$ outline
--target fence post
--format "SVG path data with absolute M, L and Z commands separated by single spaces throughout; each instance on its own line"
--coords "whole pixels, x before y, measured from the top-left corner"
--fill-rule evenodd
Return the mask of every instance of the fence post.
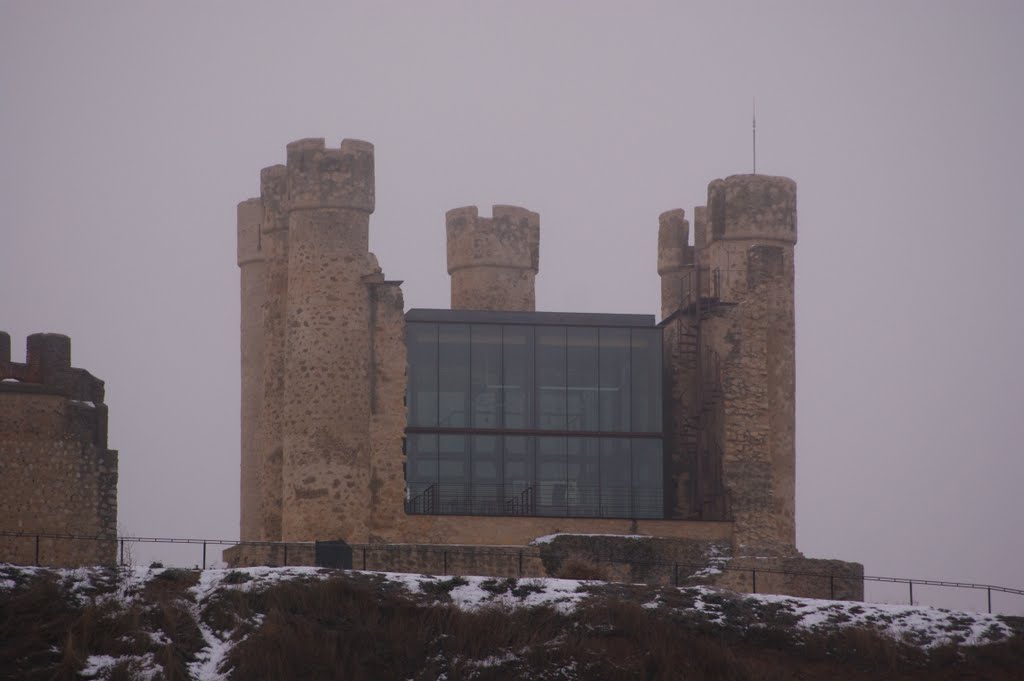
M 751 569 L 752 575 L 752 593 L 756 594 L 757 592 L 756 573 L 756 569 Z
M 518 574 L 521 578 L 523 574 L 523 551 L 519 549 L 518 556 Z
M 362 549 L 362 568 L 365 572 L 367 568 L 367 550 L 365 546 Z
M 34 564 L 39 567 L 40 559 L 40 536 L 37 534 L 35 537 L 35 559 Z
M 988 612 L 990 615 L 992 611 L 991 596 L 991 588 L 987 588 L 988 604 Z
M 207 562 L 206 557 L 207 559 L 207 543 L 204 541 L 202 545 L 202 567 L 201 569 L 205 570 Z
M 910 604 L 912 607 L 914 603 L 913 592 L 913 582 L 912 580 L 908 580 L 909 588 L 910 600 Z
M 447 550 L 443 550 L 443 566 L 442 575 L 447 575 L 448 569 L 448 562 L 447 558 L 448 554 Z
M 834 575 L 830 574 L 830 599 L 835 601 L 835 592 Z
M 120 541 L 120 563 L 123 567 L 124 563 L 124 546 L 125 540 L 122 538 Z

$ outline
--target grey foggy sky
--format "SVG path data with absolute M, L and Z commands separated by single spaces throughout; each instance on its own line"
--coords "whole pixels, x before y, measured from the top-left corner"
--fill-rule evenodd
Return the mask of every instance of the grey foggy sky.
M 23 361 L 24 335 L 47 330 L 72 336 L 73 362 L 106 381 L 111 447 L 120 450 L 119 517 L 123 530 L 144 536 L 238 536 L 238 272 L 235 262 L 235 204 L 258 193 L 259 168 L 284 161 L 285 143 L 302 137 L 361 138 L 376 145 L 377 209 L 371 221 L 371 247 L 389 278 L 404 280 L 406 307 L 447 307 L 443 212 L 461 205 L 518 204 L 541 213 L 538 310 L 657 313 L 659 288 L 655 264 L 658 213 L 703 204 L 709 180 L 751 170 L 751 97 L 758 98 L 758 171 L 792 177 L 798 182 L 797 309 L 797 545 L 806 555 L 862 561 L 868 573 L 1024 586 L 1024 504 L 1022 312 L 1017 263 L 1024 253 L 1020 197 L 1024 151 L 1024 5 L 1016 2 L 547 3 L 166 3 L 0 3 L 0 328 L 12 334 L 15 361 Z M 1006 599 L 1002 609 L 1024 613 L 1024 600 Z

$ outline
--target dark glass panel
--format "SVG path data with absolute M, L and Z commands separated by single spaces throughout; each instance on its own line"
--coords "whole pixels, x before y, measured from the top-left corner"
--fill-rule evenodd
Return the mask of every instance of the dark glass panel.
M 538 427 L 541 429 L 566 430 L 566 331 L 564 327 L 536 327 L 536 380 L 538 392 Z
M 476 428 L 497 428 L 501 426 L 501 362 L 502 350 L 501 327 L 496 325 L 484 325 L 476 324 L 471 327 L 471 425 Z
M 406 446 L 407 453 L 406 472 L 408 509 L 413 513 L 437 512 L 432 503 L 432 493 L 438 481 L 438 436 L 433 434 L 412 434 L 407 437 Z
M 567 511 L 567 481 L 565 437 L 537 437 L 536 441 L 537 451 L 537 484 L 536 515 L 565 516 Z
M 468 513 L 470 508 L 470 468 L 469 453 L 466 446 L 466 437 L 459 435 L 440 435 L 439 440 L 438 462 L 439 478 L 439 512 L 447 514 L 461 514 Z
M 534 330 L 531 326 L 503 326 L 503 374 L 502 378 L 503 396 L 504 428 L 531 428 L 535 426 L 535 421 L 532 413 L 534 360 L 533 346 L 534 342 Z
M 438 390 L 437 343 L 437 324 L 413 323 L 407 326 L 408 364 L 409 368 L 408 389 L 408 412 L 409 424 L 415 426 L 436 426 L 438 415 L 437 394 Z
M 598 332 L 597 328 L 579 327 L 567 327 L 567 429 L 595 431 L 599 429 L 598 370 Z
M 600 328 L 600 337 L 599 367 L 600 373 L 600 430 L 605 431 L 625 432 L 630 430 L 630 330 L 617 328 Z
M 630 491 L 631 487 L 630 440 L 621 438 L 601 438 L 600 443 L 601 515 L 607 517 L 632 517 Z
M 507 436 L 503 438 L 504 486 L 504 502 L 506 506 L 506 512 L 515 515 L 534 515 L 536 492 L 535 485 L 533 448 L 535 438 L 523 436 Z
M 633 329 L 631 339 L 631 432 L 662 432 L 661 396 L 661 335 L 659 330 Z
M 598 438 L 583 438 L 569 437 L 567 441 L 567 458 L 568 516 L 599 516 L 600 500 L 599 442 Z
M 662 444 L 659 439 L 637 439 L 631 440 L 632 462 L 633 518 L 660 518 L 664 516 L 663 497 L 663 471 Z
M 503 513 L 504 497 L 501 482 L 501 464 L 500 439 L 495 436 L 472 436 L 471 441 L 471 461 L 472 513 L 477 514 L 495 515 Z
M 438 324 L 439 362 L 439 425 L 443 427 L 464 427 L 469 425 L 470 363 L 470 349 L 469 326 L 464 324 Z

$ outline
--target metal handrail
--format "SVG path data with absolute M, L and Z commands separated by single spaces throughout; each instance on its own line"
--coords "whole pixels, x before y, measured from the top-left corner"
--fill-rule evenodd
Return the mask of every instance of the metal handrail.
M 988 591 L 988 608 L 991 613 L 991 596 L 993 592 L 1024 596 L 1024 589 L 995 585 L 955 581 L 867 575 L 855 575 L 766 568 L 736 567 L 723 564 L 728 558 L 718 558 L 719 564 L 712 567 L 723 572 L 751 573 L 755 593 L 757 573 L 823 578 L 833 581 L 857 581 L 904 584 L 909 586 L 912 603 L 914 586 L 931 586 Z M 37 550 L 41 539 L 112 541 L 119 543 L 123 548 L 125 543 L 161 543 L 203 545 L 204 566 L 207 546 L 278 546 L 286 549 L 291 546 L 304 547 L 313 547 L 316 541 L 284 541 L 159 537 L 92 535 L 80 535 L 67 533 L 12 531 L 0 530 L 0 537 L 35 538 Z M 503 550 L 468 549 L 423 546 L 422 551 L 457 555 L 464 553 L 478 556 L 495 555 L 518 556 L 521 564 L 524 557 L 541 559 L 547 555 L 536 548 L 511 548 Z M 709 568 L 709 563 L 698 563 L 655 561 L 642 561 L 608 556 L 600 558 L 599 562 L 615 564 L 674 568 L 677 583 L 680 569 L 703 570 Z M 392 544 L 353 544 L 351 548 L 364 551 L 388 551 L 407 544 L 396 543 Z M 568 555 L 554 555 L 546 557 L 567 559 Z

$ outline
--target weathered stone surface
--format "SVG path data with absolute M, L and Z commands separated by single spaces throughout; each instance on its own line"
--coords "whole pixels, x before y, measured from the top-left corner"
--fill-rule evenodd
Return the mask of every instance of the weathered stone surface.
M 447 251 L 448 271 L 451 276 L 451 309 L 482 310 L 535 311 L 534 281 L 539 268 L 539 215 L 526 209 L 513 206 L 495 205 L 492 209 L 492 218 L 480 217 L 475 206 L 452 209 L 446 215 Z
M 57 334 L 35 334 L 28 337 L 27 361 L 23 364 L 10 361 L 10 340 L 8 335 L 0 332 L 0 529 L 11 532 L 69 534 L 98 538 L 85 540 L 40 539 L 38 560 L 43 565 L 65 566 L 114 564 L 116 555 L 117 499 L 117 452 L 107 449 L 107 415 L 103 382 L 84 370 L 71 367 L 70 338 Z M 34 537 L 0 537 L 0 562 L 31 564 L 36 560 L 36 546 Z
M 355 545 L 403 544 L 371 568 L 437 571 L 437 556 L 452 546 L 448 571 L 493 574 L 546 574 L 557 570 L 550 558 L 521 568 L 517 550 L 538 536 L 554 533 L 644 535 L 649 539 L 628 545 L 634 566 L 617 568 L 619 578 L 668 583 L 667 570 L 636 567 L 656 562 L 689 563 L 707 555 L 712 547 L 771 575 L 771 566 L 813 566 L 795 548 L 794 356 L 793 249 L 796 239 L 796 186 L 787 178 L 743 174 L 709 183 L 707 205 L 694 210 L 694 245 L 689 245 L 689 225 L 682 210 L 667 211 L 659 217 L 658 273 L 662 278 L 666 515 L 665 520 L 406 515 L 404 457 L 406 369 L 405 326 L 401 283 L 386 280 L 369 248 L 369 217 L 375 206 L 373 146 L 350 139 L 331 150 L 318 138 L 288 144 L 287 164 L 262 171 L 260 199 L 241 203 L 239 217 L 239 263 L 242 268 L 243 429 L 242 434 L 242 538 L 294 541 L 343 539 Z M 473 207 L 456 208 L 446 214 L 447 260 L 454 309 L 533 311 L 539 258 L 539 217 L 528 209 L 494 205 L 490 219 Z M 244 546 L 224 552 L 232 564 L 284 562 L 284 548 Z M 628 548 L 619 539 L 556 540 L 582 557 Z M 820 583 L 766 575 L 763 589 L 822 596 Z M 856 596 L 856 564 L 825 565 L 851 581 L 847 592 Z M 288 562 L 312 561 L 298 547 L 289 553 Z M 729 571 L 718 582 L 731 585 L 741 578 Z

